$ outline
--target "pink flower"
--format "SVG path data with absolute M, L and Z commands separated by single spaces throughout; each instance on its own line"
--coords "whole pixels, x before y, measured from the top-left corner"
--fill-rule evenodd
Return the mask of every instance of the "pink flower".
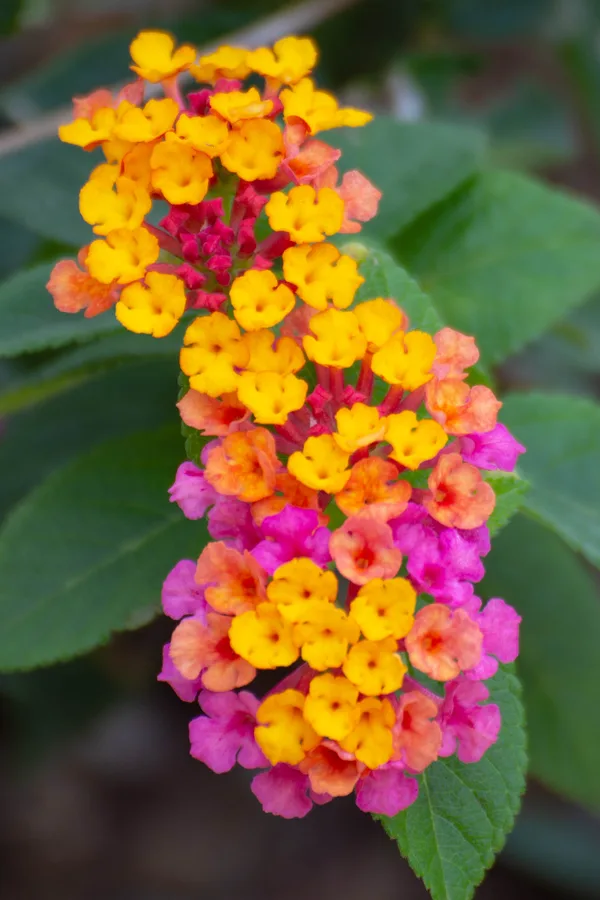
M 214 489 L 206 481 L 203 472 L 191 462 L 186 461 L 178 467 L 175 481 L 169 490 L 170 500 L 178 504 L 187 519 L 195 520 L 203 518 L 208 508 L 215 502 L 217 495 Z
M 314 802 L 320 804 L 328 802 L 331 798 L 327 795 L 316 795 L 310 789 L 309 778 L 297 769 L 285 764 L 278 764 L 266 771 L 255 776 L 251 783 L 251 789 L 261 804 L 264 811 L 287 819 L 302 818 L 310 812 Z
M 393 816 L 409 806 L 417 799 L 418 791 L 418 783 L 415 778 L 407 776 L 401 767 L 392 763 L 381 767 L 373 771 L 360 781 L 356 789 L 356 804 L 362 811 L 389 816 Z
M 478 762 L 493 743 L 497 740 L 501 725 L 500 709 L 494 704 L 481 705 L 489 696 L 489 690 L 480 682 L 468 681 L 462 676 L 446 684 L 445 698 L 441 706 L 438 720 L 443 732 L 443 740 L 439 755 L 443 757 L 449 756 L 456 752 L 459 760 L 464 763 Z
M 252 550 L 261 539 L 261 534 L 257 528 L 252 517 L 250 504 L 241 501 L 234 497 L 219 496 L 215 504 L 208 514 L 208 530 L 213 540 L 224 541 L 228 546 L 240 551 L 247 550 Z
M 518 456 L 526 451 L 525 447 L 517 441 L 503 424 L 498 423 L 490 432 L 480 434 L 476 433 L 465 435 L 459 438 L 460 452 L 465 462 L 486 470 L 499 470 L 507 472 L 514 471 Z
M 198 699 L 199 705 L 206 715 L 193 719 L 190 723 L 189 730 L 192 756 L 201 761 L 216 773 L 220 774 L 231 770 L 236 763 L 247 769 L 266 768 L 269 764 L 254 739 L 254 731 L 256 724 L 255 714 L 260 702 L 254 695 L 247 691 L 218 693 L 203 690 Z
M 193 702 L 202 687 L 202 683 L 200 677 L 192 680 L 187 679 L 178 671 L 173 662 L 170 655 L 170 645 L 168 642 L 163 648 L 163 664 L 162 669 L 156 680 L 168 683 L 180 699 L 186 702 Z
M 191 560 L 180 560 L 168 575 L 163 584 L 162 593 L 162 606 L 166 615 L 176 620 L 189 615 L 194 615 L 203 620 L 205 619 L 207 605 L 204 595 L 204 588 L 197 584 L 195 580 L 196 563 Z
M 500 598 L 491 598 L 481 613 L 481 600 L 477 597 L 473 602 L 468 605 L 468 612 L 472 619 L 478 623 L 483 635 L 483 654 L 479 664 L 465 673 L 466 677 L 473 680 L 485 680 L 493 676 L 498 669 L 498 662 L 507 663 L 515 661 L 519 653 L 519 628 L 521 619 L 516 610 Z
M 330 533 L 327 527 L 319 526 L 319 516 L 316 511 L 288 505 L 281 512 L 263 519 L 260 529 L 265 538 L 252 551 L 253 555 L 264 569 L 271 574 L 281 565 L 295 558 L 308 557 L 318 566 L 323 567 L 330 561 L 329 544 Z

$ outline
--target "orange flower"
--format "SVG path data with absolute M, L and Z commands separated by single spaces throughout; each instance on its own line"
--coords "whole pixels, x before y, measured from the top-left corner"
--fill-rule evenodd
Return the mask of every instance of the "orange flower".
M 182 420 L 186 425 L 208 435 L 215 436 L 226 436 L 234 423 L 238 424 L 246 420 L 250 414 L 244 405 L 240 403 L 235 392 L 222 394 L 221 399 L 213 398 L 206 394 L 190 389 L 177 404 Z
M 479 360 L 479 353 L 473 337 L 465 335 L 446 326 L 434 336 L 437 351 L 432 370 L 437 378 L 441 379 L 448 378 L 458 378 L 462 380 L 466 377 L 465 369 L 474 365 Z
M 361 460 L 354 464 L 350 478 L 343 490 L 335 495 L 337 505 L 348 517 L 367 509 L 371 509 L 372 513 L 384 521 L 402 514 L 406 508 L 411 495 L 412 489 L 409 483 L 398 479 L 398 469 L 392 462 L 373 456 Z
M 105 284 L 99 282 L 86 271 L 81 269 L 74 260 L 61 260 L 55 264 L 46 286 L 53 298 L 55 306 L 60 312 L 74 313 L 84 310 L 84 317 L 92 317 L 100 314 L 114 306 L 118 299 L 120 290 L 115 283 Z M 84 247 L 78 257 L 85 257 L 88 249 Z
M 324 742 L 309 752 L 299 765 L 300 771 L 308 775 L 311 788 L 315 793 L 333 796 L 347 796 L 352 792 L 365 766 L 356 759 L 343 759 L 336 750 L 336 744 Z
M 472 668 L 478 664 L 481 657 L 483 636 L 479 627 L 463 609 L 452 610 L 443 604 L 434 603 L 424 607 L 417 613 L 413 627 L 405 639 L 406 648 L 412 665 L 437 681 L 448 681 L 458 676 L 461 672 Z
M 400 698 L 397 712 L 396 723 L 393 727 L 394 749 L 394 758 L 403 761 L 412 771 L 421 772 L 437 758 L 442 740 L 441 728 L 435 720 L 438 710 L 437 704 L 418 689 L 403 694 Z
M 426 385 L 426 406 L 432 417 L 443 426 L 447 434 L 464 435 L 476 432 L 483 433 L 493 430 L 496 424 L 498 411 L 502 405 L 488 387 L 481 385 L 470 387 L 462 380 L 456 377 L 440 380 L 435 378 Z
M 474 529 L 485 523 L 493 511 L 495 504 L 495 495 L 492 487 L 483 480 L 479 471 L 475 466 L 464 463 L 459 453 L 448 453 L 440 457 L 428 480 L 430 493 L 425 495 L 422 503 L 431 516 L 444 526 L 465 529 Z
M 279 464 L 276 454 L 275 442 L 271 433 L 263 428 L 256 428 L 249 431 L 232 433 L 225 437 L 220 445 L 209 452 L 205 472 L 206 479 L 219 493 L 229 496 L 234 496 L 245 502 L 255 502 L 274 494 L 276 474 Z
M 264 518 L 275 514 L 281 511 L 288 505 L 304 509 L 313 509 L 319 513 L 319 525 L 327 525 L 328 517 L 321 511 L 318 500 L 318 492 L 304 485 L 288 472 L 282 472 L 276 475 L 276 484 L 275 488 L 278 493 L 252 504 L 252 515 L 256 524 L 260 526 Z
M 253 680 L 257 670 L 234 652 L 229 641 L 228 634 L 232 619 L 213 613 L 208 613 L 206 626 L 195 618 L 186 618 L 176 627 L 171 639 L 170 654 L 173 663 L 182 676 L 189 680 L 195 680 L 202 673 L 202 684 L 208 690 L 219 692 L 229 691 L 244 686 Z
M 223 542 L 212 542 L 206 546 L 199 557 L 194 580 L 200 585 L 209 585 L 205 591 L 206 600 L 217 612 L 232 615 L 237 615 L 254 608 L 265 599 L 266 574 L 250 553 L 246 550 L 242 553 L 226 546 Z
M 388 525 L 380 521 L 368 512 L 358 516 L 352 516 L 345 521 L 343 525 L 332 534 L 330 541 L 330 551 L 340 573 L 355 584 L 363 585 L 375 578 L 393 578 L 399 570 L 402 560 L 402 553 L 393 545 L 392 532 Z

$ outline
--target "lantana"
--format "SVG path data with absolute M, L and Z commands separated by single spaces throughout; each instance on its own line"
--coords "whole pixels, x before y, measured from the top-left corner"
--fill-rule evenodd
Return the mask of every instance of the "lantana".
M 75 102 L 75 120 L 60 130 L 62 140 L 105 155 L 80 193 L 80 211 L 98 237 L 72 261 L 59 261 L 48 284 L 58 309 L 94 316 L 112 308 L 125 329 L 161 338 L 185 320 L 180 357 L 183 390 L 177 406 L 184 424 L 205 437 L 201 459 L 181 463 L 170 493 L 188 519 L 206 518 L 211 540 L 196 560 L 180 560 L 164 581 L 164 612 L 177 621 L 159 676 L 186 702 L 198 701 L 203 714 L 190 722 L 191 754 L 218 773 L 238 765 L 256 771 L 251 788 L 266 811 L 288 818 L 304 816 L 313 806 L 353 792 L 361 810 L 392 816 L 416 800 L 419 775 L 439 757 L 456 754 L 464 764 L 478 761 L 499 736 L 500 712 L 482 682 L 517 656 L 519 615 L 501 599 L 491 599 L 484 608 L 473 587 L 483 576 L 495 495 L 486 475 L 493 470 L 511 471 L 523 449 L 496 419 L 500 405 L 490 388 L 467 381 L 479 354 L 474 339 L 445 327 L 434 336 L 413 328 L 393 298 L 365 297 L 358 248 L 331 238 L 356 233 L 376 212 L 380 193 L 360 172 L 337 173 L 340 152 L 320 139 L 328 129 L 366 125 L 371 114 L 340 106 L 333 96 L 316 88 L 310 76 L 318 55 L 311 39 L 288 37 L 256 51 L 224 47 L 204 57 L 160 32 L 142 32 L 130 46 L 137 79 L 115 97 L 102 90 Z M 260 699 L 249 689 L 259 670 L 284 671 L 279 681 Z M 184 97 L 177 79 L 186 70 L 200 85 Z M 146 83 L 162 85 L 163 97 L 145 100 Z M 157 199 L 164 207 L 161 221 L 147 218 Z

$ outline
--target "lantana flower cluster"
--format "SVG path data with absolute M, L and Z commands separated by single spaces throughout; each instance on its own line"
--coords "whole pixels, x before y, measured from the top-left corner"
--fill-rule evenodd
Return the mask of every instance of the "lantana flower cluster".
M 473 338 L 446 327 L 433 336 L 413 328 L 393 298 L 367 297 L 360 265 L 367 248 L 329 239 L 358 231 L 376 212 L 381 193 L 359 172 L 337 173 L 340 152 L 315 136 L 329 129 L 367 124 L 370 114 L 341 106 L 309 78 L 318 56 L 311 39 L 290 37 L 254 51 L 226 46 L 204 57 L 161 32 L 142 32 L 130 45 L 136 79 L 115 97 L 103 90 L 75 101 L 74 121 L 60 130 L 62 140 L 105 155 L 80 192 L 80 212 L 98 237 L 72 261 L 59 261 L 48 284 L 58 309 L 93 316 L 114 307 L 116 318 L 131 331 L 163 337 L 185 318 L 180 360 L 184 389 L 177 405 L 184 425 L 205 437 L 201 458 L 181 463 L 169 495 L 189 519 L 205 519 L 211 539 L 196 560 L 181 559 L 167 577 L 162 592 L 163 612 L 177 621 L 159 674 L 185 702 L 198 700 L 202 713 L 190 723 L 191 754 L 219 773 L 238 765 L 256 771 L 250 787 L 266 811 L 289 818 L 304 816 L 313 806 L 351 793 L 364 811 L 393 816 L 416 800 L 419 775 L 438 758 L 456 754 L 463 763 L 477 762 L 498 737 L 502 720 L 484 682 L 517 656 L 519 615 L 499 597 L 484 605 L 475 593 L 491 543 L 487 523 L 496 503 L 488 472 L 513 470 L 522 448 L 496 418 L 501 405 L 490 388 L 468 381 L 479 354 Z M 280 680 L 260 697 L 248 689 L 262 669 Z M 183 97 L 177 78 L 189 71 L 200 86 Z M 143 102 L 147 83 L 162 86 L 163 96 Z

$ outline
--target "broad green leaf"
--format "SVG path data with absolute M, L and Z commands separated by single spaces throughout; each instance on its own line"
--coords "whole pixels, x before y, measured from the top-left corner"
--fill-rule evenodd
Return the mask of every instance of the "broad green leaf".
M 356 303 L 378 297 L 393 298 L 408 316 L 411 328 L 423 330 L 432 334 L 441 328 L 443 324 L 430 298 L 424 293 L 416 282 L 394 259 L 390 254 L 375 245 L 358 240 L 339 244 L 341 250 L 354 256 L 359 262 L 359 272 L 366 279 L 357 292 Z
M 7 388 L 0 393 L 0 415 L 22 410 L 49 398 L 89 379 L 99 372 L 119 365 L 128 360 L 169 358 L 176 361 L 182 340 L 181 329 L 177 329 L 165 338 L 157 339 L 147 335 L 136 334 L 122 329 L 74 348 L 68 348 L 58 357 L 37 367 L 28 375 L 10 382 Z
M 158 607 L 161 581 L 179 558 L 197 555 L 206 541 L 205 525 L 186 521 L 178 507 L 169 503 L 167 491 L 182 456 L 180 429 L 171 426 L 159 431 L 139 433 L 105 443 L 56 472 L 22 502 L 8 518 L 0 534 L 0 621 L 0 669 L 7 671 L 30 668 L 79 655 L 106 641 L 113 631 L 129 627 L 134 617 L 144 620 Z
M 513 674 L 502 670 L 487 684 L 491 689 L 491 699 L 501 707 L 503 724 L 498 741 L 487 752 L 479 763 L 464 765 L 454 757 L 434 762 L 419 778 L 419 797 L 412 806 L 393 818 L 380 817 L 385 830 L 398 844 L 400 851 L 423 882 L 434 900 L 469 900 L 504 843 L 507 834 L 512 828 L 524 788 L 526 763 L 525 736 L 519 682 Z
M 342 158 L 339 165 L 342 172 L 357 169 L 367 176 L 383 194 L 377 216 L 363 227 L 363 233 L 367 236 L 387 238 L 406 226 L 430 206 L 442 199 L 478 169 L 482 160 L 485 142 L 484 134 L 469 127 L 462 127 L 430 122 L 407 123 L 381 115 L 363 128 L 335 130 L 329 142 L 342 150 Z
M 571 550 L 555 535 L 538 523 L 519 514 L 496 539 L 486 562 L 487 574 L 482 586 L 483 596 L 502 596 L 521 613 L 521 650 L 517 668 L 522 679 L 527 716 L 532 774 L 557 792 L 600 811 L 600 769 L 598 765 L 598 748 L 600 744 L 600 721 L 597 692 L 600 681 L 600 657 L 598 653 L 598 637 L 600 633 L 600 597 L 593 579 Z
M 0 217 L 0 279 L 5 279 L 22 267 L 29 263 L 41 244 L 39 236 L 30 230 L 21 226 L 8 218 Z
M 45 262 L 28 270 L 22 271 L 0 283 L 0 357 L 11 357 L 22 353 L 61 346 L 69 343 L 90 341 L 98 335 L 118 331 L 123 327 L 116 321 L 112 310 L 87 320 L 82 314 L 69 314 L 60 312 L 54 307 L 52 299 L 46 288 L 52 266 Z
M 572 548 L 582 553 L 595 565 L 600 565 L 600 467 L 598 463 L 598 449 L 600 445 L 600 406 L 585 398 L 556 394 L 529 393 L 508 395 L 504 400 L 502 420 L 525 446 L 528 450 L 520 459 L 520 470 L 532 486 L 524 501 L 524 508 L 561 535 Z
M 487 475 L 485 480 L 493 487 L 496 497 L 496 505 L 487 523 L 492 537 L 504 527 L 523 505 L 523 499 L 530 485 L 516 473 L 493 473 Z
M 489 171 L 480 174 L 428 212 L 393 240 L 394 252 L 430 296 L 446 323 L 476 337 L 485 364 L 498 363 L 546 330 L 600 287 L 600 214 L 592 207 L 516 173 Z
M 177 387 L 177 359 L 142 361 L 120 366 L 111 371 L 97 374 L 86 383 L 74 387 L 40 405 L 8 418 L 3 423 L 3 432 L 0 446 L 0 516 L 32 487 L 70 459 L 93 448 L 98 442 L 144 429 L 156 428 L 168 423 L 177 426 L 178 418 L 175 402 Z

